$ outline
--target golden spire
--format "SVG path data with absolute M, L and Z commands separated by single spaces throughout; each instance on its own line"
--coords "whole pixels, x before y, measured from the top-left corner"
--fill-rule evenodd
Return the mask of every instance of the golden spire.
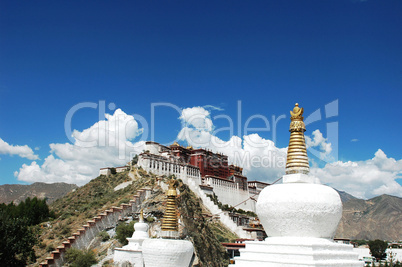
M 291 132 L 290 137 L 289 145 L 287 155 L 286 174 L 300 173 L 309 174 L 309 166 L 306 148 L 304 134 L 306 130 L 305 125 L 303 121 L 303 108 L 299 108 L 298 102 L 296 103 L 293 111 L 290 111 L 291 117 L 291 122 L 289 131 Z
M 162 231 L 178 231 L 178 219 L 176 205 L 176 197 L 177 195 L 175 182 L 174 178 L 169 181 L 169 186 L 166 196 L 167 194 L 167 201 L 166 208 L 164 216 L 161 227 Z
M 141 209 L 140 214 L 139 222 L 143 223 L 144 221 L 143 213 L 143 209 Z

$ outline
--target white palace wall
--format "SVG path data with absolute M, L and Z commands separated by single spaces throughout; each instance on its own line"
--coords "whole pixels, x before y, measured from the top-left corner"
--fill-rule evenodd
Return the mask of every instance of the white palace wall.
M 249 198 L 250 196 L 248 190 L 240 189 L 238 184 L 231 181 L 212 177 L 206 178 L 206 183 L 213 188 L 214 193 L 218 196 L 218 200 L 223 204 L 227 204 L 236 208 L 237 209 L 242 209 L 247 211 L 251 211 L 255 212 L 255 201 Z
M 188 164 L 179 164 L 172 162 L 167 158 L 162 156 L 149 154 L 140 154 L 137 165 L 141 167 L 146 171 L 158 175 L 174 175 L 179 179 L 183 180 L 187 185 L 189 180 L 194 181 L 197 186 L 202 184 L 199 168 Z M 236 208 L 255 212 L 255 201 L 248 198 L 250 197 L 248 190 L 243 190 L 239 188 L 237 184 L 232 181 L 211 177 L 206 177 L 206 184 L 213 187 L 213 192 L 217 195 L 220 202 L 227 205 L 236 206 Z
M 183 180 L 186 183 L 188 179 L 192 179 L 196 184 L 201 185 L 201 179 L 200 172 L 198 168 L 191 165 L 185 164 L 177 164 L 173 162 L 170 162 L 167 158 L 159 156 L 147 155 L 140 155 L 138 161 L 137 165 L 144 169 L 145 171 L 150 172 L 157 175 L 164 175 L 168 176 L 171 175 L 175 175 L 179 179 Z

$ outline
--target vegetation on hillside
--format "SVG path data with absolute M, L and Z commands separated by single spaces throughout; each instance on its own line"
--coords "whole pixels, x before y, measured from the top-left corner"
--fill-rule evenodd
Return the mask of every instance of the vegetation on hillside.
M 114 206 L 117 206 L 124 202 L 128 203 L 136 193 L 138 189 L 151 184 L 155 179 L 152 175 L 139 171 L 140 175 L 134 179 L 132 183 L 123 189 L 115 191 L 114 188 L 118 185 L 131 179 L 128 175 L 127 171 L 106 176 L 102 174 L 88 183 L 54 202 L 50 206 L 50 210 L 54 212 L 56 216 L 54 220 L 45 225 L 41 235 L 39 244 L 34 248 L 39 258 L 39 262 L 43 261 L 50 249 L 58 246 L 75 231 L 85 225 L 87 220 L 91 219 L 101 212 Z
M 218 267 L 228 266 L 229 262 L 229 258 L 225 249 L 221 244 L 213 230 L 214 226 L 211 222 L 205 219 L 203 215 L 201 201 L 189 188 L 189 187 L 180 180 L 178 180 L 178 188 L 180 192 L 179 202 L 179 210 L 186 228 L 188 236 L 192 239 L 197 256 L 199 260 L 199 266 Z
M 75 267 L 89 267 L 97 263 L 96 257 L 94 252 L 90 250 L 81 250 L 74 248 L 70 248 L 66 253 L 65 257 L 66 259 L 66 266 Z
M 246 215 L 252 217 L 257 217 L 257 214 L 251 211 L 246 211 L 242 209 L 237 209 L 231 206 L 226 204 L 222 204 L 218 199 L 218 197 L 214 192 L 211 196 L 211 194 L 206 195 L 214 202 L 215 206 L 216 205 L 223 211 L 227 211 L 240 214 Z
M 116 234 L 115 238 L 123 245 L 127 245 L 128 243 L 127 238 L 132 236 L 134 231 L 134 225 L 135 221 L 131 221 L 131 222 L 127 224 L 128 223 L 123 222 L 119 224 L 116 228 Z

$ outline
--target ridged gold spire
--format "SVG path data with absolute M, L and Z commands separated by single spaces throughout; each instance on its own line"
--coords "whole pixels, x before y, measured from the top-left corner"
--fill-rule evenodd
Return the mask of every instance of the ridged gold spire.
M 306 148 L 304 134 L 306 130 L 305 125 L 303 121 L 303 108 L 299 108 L 298 103 L 296 103 L 292 113 L 290 110 L 291 117 L 290 130 L 289 128 L 290 134 L 289 148 L 288 146 L 286 169 L 286 174 L 291 174 L 298 173 L 309 174 L 309 166 Z
M 166 208 L 164 216 L 161 227 L 162 231 L 178 231 L 178 219 L 176 205 L 176 198 L 177 194 L 176 189 L 175 182 L 174 178 L 169 181 L 169 186 L 166 196 L 167 194 L 167 201 Z

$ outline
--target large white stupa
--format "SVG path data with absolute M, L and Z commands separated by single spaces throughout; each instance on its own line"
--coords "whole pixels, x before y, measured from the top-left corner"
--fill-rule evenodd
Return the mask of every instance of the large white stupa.
M 116 248 L 114 252 L 114 263 L 117 265 L 121 265 L 128 262 L 134 266 L 143 266 L 144 262 L 142 252 L 142 244 L 145 240 L 150 238 L 148 233 L 149 227 L 144 221 L 142 209 L 140 213 L 140 221 L 134 224 L 134 232 L 131 238 L 127 238 L 129 244 L 121 248 Z
M 304 137 L 305 127 L 303 120 L 303 109 L 296 104 L 291 114 L 290 139 L 287 156 L 286 173 L 283 177 L 283 184 L 268 186 L 260 193 L 257 204 L 257 214 L 268 236 L 263 242 L 248 241 L 240 256 L 235 258 L 235 266 L 244 267 L 260 267 L 264 266 L 280 267 L 301 266 L 305 267 L 314 266 L 363 266 L 363 262 L 358 261 L 358 254 L 353 252 L 353 245 L 334 243 L 333 238 L 342 215 L 342 205 L 339 194 L 332 188 L 320 184 L 318 179 L 309 175 L 309 166 Z

